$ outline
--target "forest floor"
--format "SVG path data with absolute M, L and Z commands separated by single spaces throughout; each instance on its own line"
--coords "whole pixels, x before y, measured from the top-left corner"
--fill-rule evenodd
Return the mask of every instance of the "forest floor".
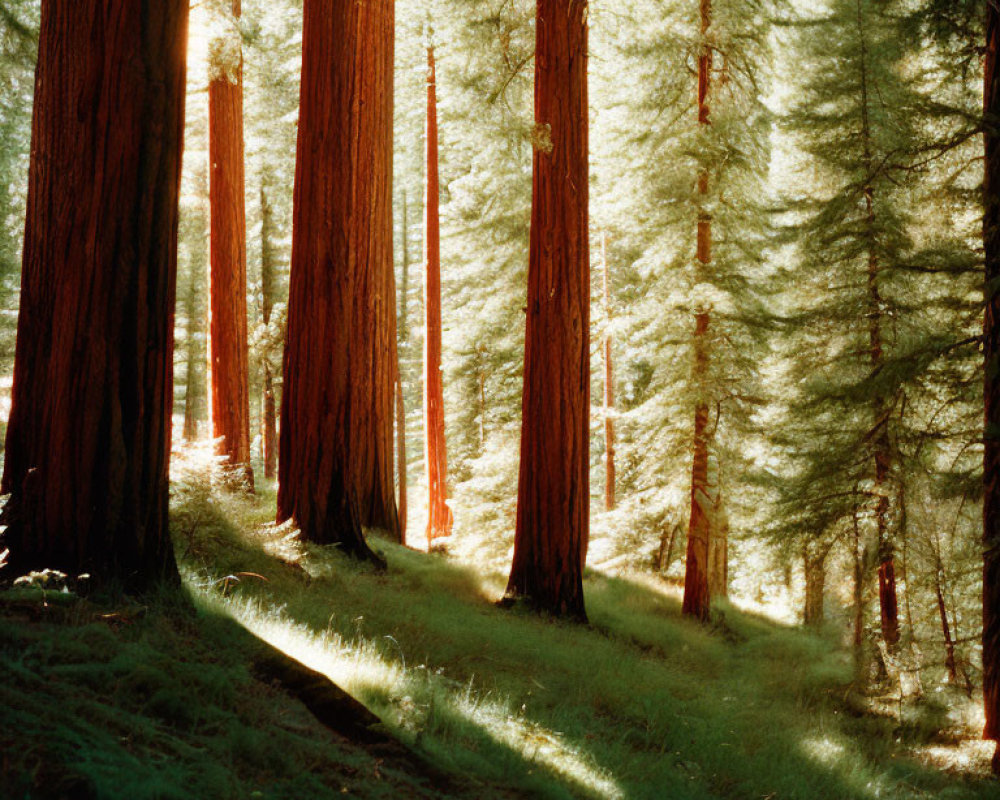
M 0 592 L 0 796 L 15 798 L 283 798 L 364 797 L 729 798 L 736 799 L 1000 798 L 1000 784 L 987 776 L 989 746 L 976 741 L 973 714 L 956 696 L 935 692 L 878 715 L 852 692 L 852 658 L 831 640 L 721 605 L 707 628 L 683 619 L 675 590 L 653 579 L 587 575 L 588 627 L 496 607 L 504 576 L 483 574 L 445 558 L 374 540 L 390 565 L 385 573 L 357 565 L 330 549 L 302 544 L 290 528 L 271 525 L 274 497 L 265 488 L 255 499 L 212 491 L 202 478 L 176 485 L 172 528 L 187 591 L 136 603 L 85 600 L 36 589 Z M 260 671 L 258 637 L 324 675 L 369 707 L 382 721 L 369 741 L 328 729 L 280 684 Z

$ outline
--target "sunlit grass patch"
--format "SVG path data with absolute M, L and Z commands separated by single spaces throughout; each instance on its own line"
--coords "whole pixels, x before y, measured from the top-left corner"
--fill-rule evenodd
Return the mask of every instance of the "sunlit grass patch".
M 442 765 L 458 773 L 550 797 L 701 798 L 715 797 L 850 798 L 951 796 L 961 798 L 1000 796 L 996 785 L 967 774 L 945 775 L 909 755 L 926 741 L 927 729 L 849 714 L 845 701 L 853 675 L 850 657 L 830 639 L 720 604 L 712 625 L 702 626 L 681 617 L 677 589 L 642 576 L 611 577 L 588 571 L 586 586 L 591 626 L 569 625 L 520 610 L 504 611 L 494 605 L 505 576 L 491 572 L 484 576 L 439 554 L 427 555 L 375 539 L 390 566 L 384 575 L 354 563 L 334 550 L 298 542 L 291 530 L 269 527 L 260 504 L 239 499 L 218 501 L 209 529 L 194 536 L 230 538 L 218 560 L 186 562 L 190 581 L 209 608 L 226 613 L 332 679 L 367 704 L 395 732 Z M 221 576 L 251 571 L 262 578 L 221 585 Z M 176 519 L 181 527 L 191 510 L 181 507 Z

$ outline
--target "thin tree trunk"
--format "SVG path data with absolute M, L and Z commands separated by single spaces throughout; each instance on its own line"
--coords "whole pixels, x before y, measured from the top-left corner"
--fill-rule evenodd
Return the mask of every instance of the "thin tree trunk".
M 167 522 L 179 193 L 184 112 L 188 4 L 182 0 L 75 2 L 46 0 L 42 7 L 16 353 L 2 492 L 10 495 L 3 512 L 4 546 L 10 549 L 8 574 L 20 575 L 34 569 L 53 568 L 141 590 L 162 579 L 178 580 Z
M 615 434 L 613 417 L 615 408 L 612 353 L 612 335 L 610 331 L 611 312 L 609 282 L 609 269 L 607 257 L 606 234 L 601 234 L 601 253 L 603 272 L 603 294 L 605 318 L 608 329 L 605 333 L 604 342 L 604 406 L 605 450 L 605 511 L 614 510 L 616 503 Z
M 984 476 L 983 527 L 984 562 L 983 573 L 983 687 L 986 721 L 983 738 L 1000 741 L 1000 323 L 1000 186 L 1000 137 L 997 132 L 1000 121 L 1000 83 L 997 79 L 998 36 L 1000 36 L 1000 10 L 992 3 L 986 3 L 986 39 L 984 85 L 985 112 L 987 121 L 985 128 L 985 172 L 984 181 L 985 309 L 983 346 L 985 367 L 984 394 Z M 993 771 L 1000 775 L 1000 748 L 993 757 Z
M 424 255 L 424 291 L 425 323 L 423 388 L 424 392 L 424 447 L 428 489 L 428 519 L 426 531 L 429 548 L 435 539 L 450 536 L 453 520 L 451 510 L 447 503 L 447 472 L 445 428 L 441 366 L 441 300 L 437 108 L 435 63 L 433 44 L 427 48 L 428 69 L 427 74 Z
M 260 186 L 261 224 L 261 302 L 262 320 L 265 327 L 270 325 L 274 305 L 276 269 L 272 238 L 274 228 L 273 213 L 267 195 L 266 178 Z M 262 358 L 262 366 L 264 381 L 262 424 L 262 453 L 266 479 L 275 479 L 277 464 L 277 408 L 274 383 L 269 353 L 265 352 Z
M 199 420 L 204 411 L 204 400 L 206 389 L 203 373 L 205 365 L 205 355 L 198 339 L 204 319 L 200 299 L 206 274 L 205 270 L 208 253 L 207 248 L 207 238 L 199 235 L 208 230 L 208 214 L 205 204 L 199 202 L 197 206 L 197 246 L 192 246 L 190 253 L 188 282 L 184 304 L 185 324 L 186 328 L 185 347 L 186 374 L 185 381 L 183 438 L 188 443 L 196 441 L 199 435 Z M 207 203 L 208 195 L 207 186 L 208 182 L 207 171 L 199 169 L 196 176 L 199 189 L 199 201 L 203 198 Z
M 360 167 L 375 160 L 386 163 L 385 154 L 374 154 L 361 134 L 370 122 L 357 99 L 375 99 L 373 76 L 363 69 L 362 52 L 386 46 L 384 29 L 381 36 L 362 35 L 362 24 L 370 14 L 385 12 L 385 0 L 365 5 L 324 0 L 305 0 L 303 24 L 303 61 L 293 217 L 293 234 L 287 336 L 284 358 L 279 455 L 278 522 L 294 518 L 307 540 L 338 544 L 349 553 L 380 562 L 364 541 L 355 472 L 361 459 L 356 449 L 371 442 L 358 443 L 354 434 L 361 421 L 355 415 L 371 414 L 373 401 L 358 407 L 352 402 L 359 385 L 374 393 L 365 364 L 369 351 L 356 352 L 356 299 L 363 285 L 358 276 L 365 267 L 357 219 L 370 220 L 370 197 L 353 188 L 364 182 Z
M 899 642 L 898 608 L 894 560 L 894 547 L 889 526 L 890 506 L 888 491 L 892 465 L 892 450 L 889 436 L 888 405 L 883 397 L 877 395 L 873 400 L 874 463 L 875 469 L 874 492 L 877 498 L 876 517 L 879 566 L 878 577 L 881 623 L 883 638 L 890 649 L 894 649 Z M 872 370 L 879 371 L 885 363 L 882 339 L 882 301 L 879 282 L 880 266 L 878 259 L 875 227 L 875 194 L 871 182 L 874 168 L 868 107 L 869 103 L 866 40 L 861 0 L 858 0 L 858 33 L 861 46 L 862 137 L 867 184 L 864 189 L 868 245 L 867 283 L 868 295 L 869 351 Z
M 858 515 L 859 509 L 856 503 L 852 513 L 853 546 L 852 550 L 853 560 L 853 604 L 854 610 L 853 643 L 856 655 L 860 654 L 863 643 L 864 629 L 864 595 L 865 561 L 862 549 Z
M 583 0 L 538 0 L 536 26 L 534 152 L 520 469 L 514 558 L 506 595 L 509 600 L 521 596 L 537 609 L 582 620 L 586 618 L 583 593 L 583 574 L 589 531 L 589 410 L 590 404 L 588 183 L 587 3 Z
M 944 579 L 943 572 L 943 566 L 939 560 L 935 574 L 935 594 L 937 602 L 945 648 L 945 663 L 949 683 L 956 684 L 958 679 L 956 664 L 954 643 L 948 619 L 942 584 Z
M 211 374 L 213 437 L 218 441 L 216 454 L 226 458 L 230 479 L 253 490 L 253 474 L 250 462 L 250 439 L 246 277 L 246 223 L 245 219 L 242 72 L 242 59 L 233 73 L 218 65 L 212 65 L 213 74 L 209 86 L 209 143 L 211 230 L 210 240 Z M 232 13 L 238 19 L 241 13 L 241 0 L 232 0 Z
M 713 507 L 707 486 L 710 453 L 709 410 L 707 399 L 707 384 L 710 358 L 708 340 L 710 317 L 708 309 L 699 309 L 696 314 L 693 379 L 696 395 L 690 510 L 684 596 L 682 610 L 684 614 L 706 621 L 710 614 L 709 556 Z M 711 90 L 712 50 L 706 41 L 699 57 L 698 82 L 698 124 L 705 127 L 711 124 L 709 99 Z M 703 208 L 699 210 L 697 228 L 697 260 L 699 273 L 703 273 L 712 260 L 712 223 L 710 214 Z M 711 23 L 711 0 L 700 0 L 701 33 L 706 36 Z M 698 192 L 704 203 L 709 194 L 709 173 L 703 169 L 698 175 Z

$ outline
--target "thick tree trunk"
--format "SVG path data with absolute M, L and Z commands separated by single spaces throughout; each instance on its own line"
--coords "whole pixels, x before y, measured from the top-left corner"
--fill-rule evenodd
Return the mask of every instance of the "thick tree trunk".
M 708 428 L 709 410 L 707 399 L 707 385 L 710 358 L 708 341 L 710 318 L 708 309 L 699 309 L 695 316 L 693 383 L 697 394 L 695 413 L 690 511 L 684 595 L 682 610 L 684 614 L 707 621 L 710 611 L 710 549 L 714 503 L 710 497 L 707 483 L 711 442 Z M 698 82 L 698 103 L 699 125 L 711 125 L 709 98 L 711 90 L 712 50 L 706 42 L 699 57 Z M 700 274 L 712 261 L 712 222 L 708 211 L 700 209 L 697 226 L 697 259 Z M 700 0 L 701 32 L 706 36 L 711 23 L 711 0 Z M 698 194 L 707 202 L 709 192 L 709 174 L 703 169 L 698 176 Z
M 270 324 L 274 306 L 276 269 L 272 240 L 274 226 L 273 213 L 267 197 L 267 186 L 262 182 L 260 190 L 261 220 L 261 304 L 262 320 L 265 327 Z M 262 369 L 264 377 L 263 406 L 261 418 L 262 431 L 261 436 L 265 478 L 275 479 L 277 464 L 277 408 L 274 383 L 269 353 L 264 352 L 262 359 Z
M 395 492 L 395 466 L 394 415 L 396 372 L 396 302 L 392 232 L 392 158 L 394 3 L 390 0 L 366 0 L 360 4 L 358 36 L 363 45 L 357 50 L 356 95 L 354 100 L 360 124 L 357 130 L 359 152 L 352 188 L 356 212 L 350 219 L 351 237 L 356 248 L 354 300 L 354 368 L 351 416 L 352 479 L 362 525 L 383 529 L 392 537 L 399 538 L 399 523 Z
M 605 318 L 608 329 L 605 333 L 604 342 L 604 395 L 605 469 L 605 489 L 604 498 L 606 511 L 614 510 L 616 503 L 615 438 L 614 421 L 613 417 L 615 408 L 612 353 L 612 335 L 610 331 L 611 314 L 609 280 L 609 269 L 607 257 L 606 234 L 601 235 L 601 253 L 603 272 L 603 294 Z
M 890 529 L 889 483 L 893 458 L 891 443 L 889 436 L 889 409 L 885 398 L 878 396 L 873 399 L 873 419 L 876 514 L 878 553 L 878 577 L 881 623 L 883 638 L 890 649 L 895 648 L 899 641 L 898 609 L 894 559 L 894 546 Z M 872 184 L 874 166 L 869 115 L 869 100 L 866 38 L 861 0 L 858 0 L 858 33 L 861 46 L 861 72 L 860 76 L 862 125 L 862 140 L 867 184 L 864 189 L 868 245 L 867 277 L 869 342 L 870 363 L 873 371 L 879 371 L 884 365 L 882 330 L 883 304 L 879 282 L 880 272 L 875 227 L 875 193 Z
M 1000 83 L 997 79 L 998 36 L 1000 36 L 1000 11 L 991 3 L 987 3 L 986 42 L 984 88 L 986 123 L 985 130 L 984 226 L 985 264 L 985 309 L 983 345 L 985 365 L 984 402 L 985 406 L 984 427 L 985 450 L 984 455 L 983 543 L 984 547 L 983 590 L 983 686 L 986 720 L 984 739 L 1000 740 L 1000 133 Z M 1000 773 L 1000 749 L 993 762 L 994 772 Z
M 241 62 L 232 73 L 219 65 L 210 65 L 213 72 L 209 87 L 209 144 L 211 220 L 210 255 L 211 382 L 213 437 L 218 441 L 216 454 L 226 459 L 229 480 L 253 491 L 250 444 L 246 279 L 246 225 L 245 221 L 242 68 Z M 241 0 L 232 0 L 232 14 L 238 18 L 241 12 Z
M 371 187 L 370 176 L 361 169 L 364 164 L 385 163 L 384 154 L 375 154 L 362 134 L 372 120 L 360 110 L 374 104 L 358 98 L 375 99 L 372 73 L 364 71 L 361 52 L 385 46 L 384 33 L 374 42 L 367 16 L 386 13 L 387 0 L 369 4 L 305 0 L 303 30 L 303 61 L 293 217 L 293 233 L 287 339 L 284 356 L 279 457 L 278 521 L 294 518 L 308 540 L 339 545 L 348 553 L 379 560 L 364 541 L 355 473 L 363 455 L 356 448 L 370 449 L 371 441 L 358 442 L 355 431 L 371 412 L 374 403 L 356 404 L 352 400 L 359 385 L 372 394 L 369 350 L 358 352 L 354 333 L 364 320 L 357 318 L 357 298 L 364 282 L 358 279 L 367 266 L 367 242 L 358 242 L 362 221 L 371 219 L 371 190 L 355 192 L 355 187 Z
M 97 0 L 87 3 L 47 0 L 42 7 L 17 343 L 2 492 L 11 494 L 3 513 L 11 575 L 48 567 L 142 589 L 159 580 L 178 578 L 167 523 L 179 187 L 184 116 L 187 3 L 180 0 Z
M 424 395 L 424 447 L 428 489 L 428 519 L 426 531 L 429 548 L 436 539 L 449 536 L 452 528 L 452 512 L 447 503 L 447 473 L 445 428 L 441 366 L 441 301 L 437 116 L 436 77 L 433 45 L 427 49 L 428 62 L 426 114 L 426 157 L 424 219 L 424 293 L 425 323 L 423 387 Z
M 589 409 L 590 405 L 588 187 L 587 12 L 586 0 L 538 0 L 536 21 L 534 175 L 530 242 L 521 449 L 515 550 L 506 598 L 523 597 L 537 609 L 585 620 L 583 575 L 589 528 Z

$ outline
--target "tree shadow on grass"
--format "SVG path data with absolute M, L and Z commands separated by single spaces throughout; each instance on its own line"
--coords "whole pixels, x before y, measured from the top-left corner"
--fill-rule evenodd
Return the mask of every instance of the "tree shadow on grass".
M 850 675 L 849 662 L 828 641 L 726 608 L 724 631 L 683 620 L 674 599 L 636 582 L 590 574 L 586 586 L 592 626 L 584 627 L 495 608 L 474 571 L 438 557 L 381 544 L 390 564 L 388 574 L 375 574 L 334 554 L 305 548 L 298 564 L 281 564 L 267 555 L 267 535 L 246 537 L 232 524 L 221 569 L 253 571 L 267 578 L 230 587 L 224 603 L 242 622 L 310 641 L 317 667 L 337 677 L 393 729 L 439 763 L 465 774 L 542 795 L 644 798 L 760 798 L 1000 797 L 996 784 L 951 778 L 901 757 L 891 725 L 850 718 L 840 700 Z M 218 575 L 219 565 L 204 563 L 200 569 Z

